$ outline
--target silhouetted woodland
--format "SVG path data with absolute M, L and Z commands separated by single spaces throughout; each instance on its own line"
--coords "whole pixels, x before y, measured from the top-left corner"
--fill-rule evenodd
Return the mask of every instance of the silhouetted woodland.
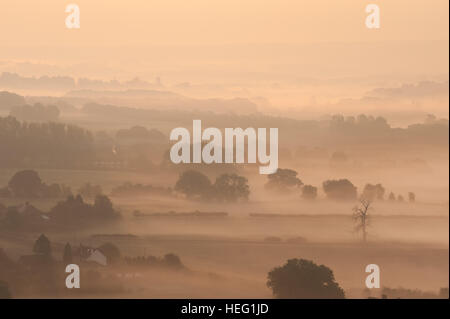
M 32 231 L 39 231 L 51 229 L 63 229 L 78 228 L 84 226 L 88 226 L 115 220 L 120 218 L 120 213 L 114 208 L 110 199 L 104 195 L 100 195 L 96 196 L 93 204 L 86 203 L 80 195 L 75 196 L 70 195 L 64 200 L 59 202 L 47 212 L 45 212 L 28 203 L 7 207 L 0 203 L 0 229 Z
M 10 167 L 27 166 L 31 164 L 36 167 L 40 166 L 57 168 L 60 167 L 79 167 L 92 166 L 94 159 L 93 138 L 90 132 L 77 126 L 58 123 L 36 123 L 20 122 L 13 117 L 8 117 L 4 118 L 0 117 L 0 155 L 0 167 Z
M 181 174 L 174 188 L 174 190 L 183 194 L 189 199 L 194 200 L 205 200 L 229 202 L 234 202 L 240 200 L 248 200 L 250 193 L 250 189 L 247 178 L 234 174 L 223 174 L 217 177 L 214 184 L 210 180 L 205 174 L 194 170 L 187 170 Z
M 7 186 L 0 188 L 0 197 L 7 198 L 51 198 L 66 197 L 72 194 L 70 187 L 63 184 L 59 184 L 53 183 L 48 185 L 42 181 L 38 173 L 33 170 L 23 170 L 15 173 L 9 181 Z

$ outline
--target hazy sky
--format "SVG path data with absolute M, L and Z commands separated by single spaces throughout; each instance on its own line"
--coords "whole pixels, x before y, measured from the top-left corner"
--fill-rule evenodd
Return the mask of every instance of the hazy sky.
M 448 0 L 374 0 L 369 1 L 355 0 L 172 0 L 74 0 L 70 1 L 52 0 L 15 0 L 2 2 L 0 13 L 0 36 L 3 45 L 79 45 L 106 44 L 110 45 L 133 44 L 148 45 L 167 44 L 282 43 L 328 42 L 448 40 Z M 367 3 L 377 3 L 381 10 L 381 30 L 367 30 L 364 24 L 366 14 L 364 10 Z M 69 30 L 65 28 L 65 6 L 70 3 L 77 3 L 81 10 L 81 30 Z
M 280 83 L 312 83 L 309 79 L 331 79 L 334 84 L 345 84 L 348 78 L 359 85 L 369 79 L 369 86 L 389 86 L 424 80 L 448 80 L 448 20 L 449 0 L 188 0 L 39 0 L 2 1 L 0 13 L 0 72 L 12 72 L 27 76 L 56 75 L 110 79 L 129 79 L 135 76 L 150 80 L 160 75 L 166 83 L 190 82 L 205 85 L 223 85 L 241 90 L 231 95 L 243 95 L 250 86 L 264 85 L 263 90 L 247 93 L 266 96 L 268 84 L 276 89 Z M 378 4 L 381 11 L 381 29 L 366 29 L 366 15 L 365 8 L 368 3 Z M 81 14 L 81 29 L 67 29 L 65 7 L 71 3 L 79 4 Z M 350 97 L 350 91 L 337 88 L 339 96 Z M 309 99 L 309 94 L 302 92 L 300 97 Z M 328 94 L 320 87 L 320 95 Z M 295 100 L 299 98 L 296 91 Z

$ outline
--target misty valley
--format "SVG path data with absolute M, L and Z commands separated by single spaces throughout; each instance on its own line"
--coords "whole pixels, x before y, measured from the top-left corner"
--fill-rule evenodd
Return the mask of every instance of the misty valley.
M 448 292 L 448 120 L 427 116 L 424 121 L 403 128 L 393 126 L 386 118 L 362 114 L 355 116 L 336 115 L 322 120 L 301 120 L 257 114 L 251 117 L 237 113 L 224 114 L 194 110 L 140 109 L 102 105 L 93 98 L 79 101 L 68 98 L 53 99 L 49 105 L 47 98 L 21 96 L 10 92 L 0 92 L 0 106 L 4 113 L 0 120 L 0 294 L 19 298 L 315 298 L 447 298 Z M 168 138 L 173 127 L 185 127 L 199 117 L 210 128 L 245 127 L 279 127 L 278 169 L 269 174 L 260 174 L 258 162 L 241 160 L 209 163 L 191 159 L 202 144 L 183 143 L 190 161 L 175 163 L 169 158 L 174 143 Z M 366 288 L 366 265 L 377 264 L 380 271 L 380 288 Z M 315 283 L 302 284 L 292 291 L 291 283 L 301 279 L 306 268 L 323 282 L 315 288 Z M 66 286 L 66 265 L 79 266 L 79 285 Z M 241 136 L 231 150 L 236 156 L 240 147 L 251 151 L 248 136 Z

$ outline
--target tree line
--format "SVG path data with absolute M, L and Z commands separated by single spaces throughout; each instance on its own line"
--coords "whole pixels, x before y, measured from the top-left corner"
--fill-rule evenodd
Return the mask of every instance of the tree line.
M 234 173 L 230 174 L 227 173 L 219 175 L 213 183 L 207 175 L 195 170 L 185 170 L 179 177 L 175 185 L 174 190 L 185 195 L 187 199 L 204 200 L 211 200 L 227 202 L 232 202 L 249 199 L 250 189 L 247 178 Z M 279 168 L 275 173 L 267 175 L 267 181 L 265 185 L 265 190 L 279 194 L 288 194 L 292 192 L 299 192 L 302 198 L 310 200 L 316 199 L 318 195 L 318 187 L 306 184 L 298 177 L 296 170 Z M 356 186 L 348 179 L 338 179 L 336 180 L 327 180 L 322 183 L 322 187 L 327 199 L 334 200 L 354 201 L 358 199 L 358 191 Z M 382 184 L 372 184 L 368 183 L 364 187 L 360 197 L 370 201 L 377 200 L 384 200 L 386 191 Z M 403 196 L 399 195 L 396 197 L 391 191 L 388 200 L 404 201 Z M 416 195 L 412 192 L 408 192 L 408 200 L 413 203 L 416 199 Z
M 27 166 L 33 163 L 33 166 L 60 167 L 82 167 L 92 163 L 94 159 L 94 151 L 93 136 L 89 131 L 74 125 L 50 122 L 42 123 L 33 122 L 31 123 L 18 121 L 15 117 L 0 117 L 0 155 L 0 167 L 8 167 Z

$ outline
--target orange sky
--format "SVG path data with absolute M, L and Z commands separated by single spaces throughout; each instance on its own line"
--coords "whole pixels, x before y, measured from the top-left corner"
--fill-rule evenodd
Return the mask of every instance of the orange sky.
M 448 0 L 374 0 L 370 1 L 354 0 L 189 0 L 74 0 L 70 1 L 52 0 L 15 0 L 2 2 L 0 13 L 0 36 L 3 45 L 81 45 L 104 44 L 114 45 L 129 44 L 149 45 L 162 44 L 202 44 L 247 43 L 297 43 L 322 42 L 399 41 L 448 40 Z M 365 14 L 364 9 L 369 2 L 379 4 L 381 11 L 381 30 L 367 30 L 364 25 Z M 81 11 L 81 30 L 66 30 L 64 22 L 66 15 L 65 6 L 70 3 L 79 4 Z
M 306 101 L 333 101 L 340 98 L 357 97 L 375 87 L 395 87 L 424 80 L 441 81 L 448 80 L 449 56 L 449 0 L 204 0 L 15 0 L 2 2 L 0 9 L 0 72 L 13 72 L 24 76 L 65 75 L 76 77 L 128 80 L 136 76 L 148 81 L 160 76 L 165 84 L 189 83 L 203 87 L 198 93 L 213 96 L 265 96 L 274 104 L 291 106 Z M 367 30 L 365 6 L 370 3 L 378 4 L 381 11 L 381 29 Z M 81 29 L 67 29 L 65 7 L 71 3 L 79 4 L 81 12 Z

